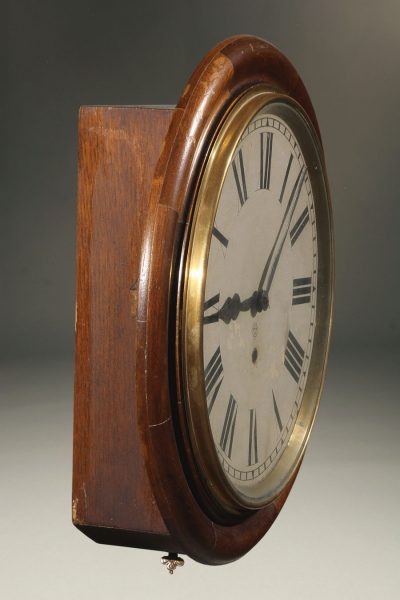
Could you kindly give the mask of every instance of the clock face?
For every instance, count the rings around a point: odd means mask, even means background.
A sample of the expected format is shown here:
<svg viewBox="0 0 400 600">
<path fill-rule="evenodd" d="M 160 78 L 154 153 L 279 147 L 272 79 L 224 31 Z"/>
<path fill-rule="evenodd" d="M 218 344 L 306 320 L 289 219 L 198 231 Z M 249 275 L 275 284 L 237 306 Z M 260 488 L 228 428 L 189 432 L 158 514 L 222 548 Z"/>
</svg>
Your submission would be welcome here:
<svg viewBox="0 0 400 600">
<path fill-rule="evenodd" d="M 244 130 L 225 175 L 214 219 L 206 273 L 203 330 L 204 383 L 206 392 L 207 408 L 213 441 L 222 467 L 232 486 L 248 496 L 257 495 L 261 482 L 275 466 L 286 446 L 294 427 L 301 404 L 313 346 L 317 299 L 318 246 L 313 193 L 300 141 L 288 124 L 281 118 L 260 110 Z"/>
<path fill-rule="evenodd" d="M 187 386 L 186 401 L 189 434 L 196 459 L 206 485 L 223 509 L 258 508 L 276 497 L 293 475 L 302 457 L 318 404 L 325 367 L 331 320 L 331 266 L 332 242 L 328 196 L 320 148 L 311 126 L 295 103 L 285 99 L 272 100 L 267 92 L 249 92 L 230 113 L 216 138 L 202 177 L 189 242 L 184 303 L 184 365 Z"/>
</svg>

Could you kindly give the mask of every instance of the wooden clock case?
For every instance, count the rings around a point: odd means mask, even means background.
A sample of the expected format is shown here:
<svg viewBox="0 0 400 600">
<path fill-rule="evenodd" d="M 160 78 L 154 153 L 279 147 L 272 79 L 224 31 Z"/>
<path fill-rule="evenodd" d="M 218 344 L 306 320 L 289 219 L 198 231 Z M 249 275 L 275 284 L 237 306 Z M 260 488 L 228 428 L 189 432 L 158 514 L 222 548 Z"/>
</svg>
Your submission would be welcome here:
<svg viewBox="0 0 400 600">
<path fill-rule="evenodd" d="M 204 564 L 223 564 L 237 559 L 253 547 L 270 527 L 284 504 L 294 477 L 275 500 L 260 510 L 248 510 L 234 519 L 216 510 L 197 473 L 186 432 L 181 393 L 181 369 L 179 353 L 180 287 L 184 250 L 199 179 L 213 139 L 230 106 L 249 88 L 262 84 L 299 102 L 319 136 L 318 126 L 308 94 L 297 72 L 280 52 L 265 41 L 251 36 L 237 36 L 220 43 L 198 65 L 176 107 L 82 107 L 79 116 L 79 170 L 78 193 L 76 346 L 72 522 L 91 539 L 103 543 L 183 553 Z"/>
</svg>

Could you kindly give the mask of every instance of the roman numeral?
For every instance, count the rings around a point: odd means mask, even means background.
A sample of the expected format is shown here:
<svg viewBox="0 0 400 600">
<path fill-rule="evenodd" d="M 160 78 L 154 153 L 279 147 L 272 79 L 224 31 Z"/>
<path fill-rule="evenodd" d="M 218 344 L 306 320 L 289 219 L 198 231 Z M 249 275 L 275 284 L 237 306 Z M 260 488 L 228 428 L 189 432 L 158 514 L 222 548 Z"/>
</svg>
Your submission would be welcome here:
<svg viewBox="0 0 400 600">
<path fill-rule="evenodd" d="M 232 163 L 233 170 L 241 207 L 248 198 L 247 193 L 245 174 L 244 167 L 242 151 L 241 148 Z"/>
<path fill-rule="evenodd" d="M 287 343 L 285 351 L 284 364 L 294 380 L 298 383 L 301 373 L 303 363 L 304 359 L 304 351 L 294 336 L 291 331 L 289 331 Z"/>
<path fill-rule="evenodd" d="M 283 428 L 281 419 L 280 415 L 273 390 L 272 389 L 273 403 L 274 411 L 275 415 L 278 425 L 280 431 L 282 431 Z"/>
<path fill-rule="evenodd" d="M 296 241 L 307 224 L 309 220 L 308 206 L 303 211 L 293 227 L 290 232 L 291 245 L 293 246 Z"/>
<path fill-rule="evenodd" d="M 221 449 L 226 453 L 229 458 L 231 457 L 233 440 L 234 436 L 236 419 L 237 411 L 237 404 L 235 399 L 230 395 L 222 431 L 220 442 Z"/>
<path fill-rule="evenodd" d="M 279 202 L 282 203 L 283 198 L 285 191 L 288 178 L 293 159 L 293 155 L 291 153 L 288 163 L 287 168 L 285 174 L 281 191 L 279 199 Z"/>
<path fill-rule="evenodd" d="M 204 313 L 210 309 L 215 308 L 218 303 L 219 303 L 220 295 L 219 293 L 212 297 L 208 300 L 204 302 Z M 219 319 L 219 315 L 218 311 L 216 312 L 206 316 L 205 314 L 203 317 L 203 324 L 208 324 L 217 322 Z"/>
<path fill-rule="evenodd" d="M 223 380 L 223 367 L 219 345 L 217 349 L 214 353 L 204 371 L 205 383 L 205 389 L 208 405 L 208 413 L 210 414 L 217 396 Z"/>
<path fill-rule="evenodd" d="M 305 278 L 297 278 L 293 279 L 293 290 L 292 305 L 297 305 L 309 303 L 311 298 L 311 277 L 307 277 Z"/>
<path fill-rule="evenodd" d="M 270 189 L 270 178 L 271 164 L 272 152 L 273 134 L 270 132 L 266 133 L 261 131 L 260 136 L 260 189 Z"/>
<path fill-rule="evenodd" d="M 226 248 L 227 248 L 229 241 L 214 225 L 212 232 L 212 235 Z"/>
<path fill-rule="evenodd" d="M 249 437 L 248 462 L 248 466 L 258 463 L 257 435 L 257 428 L 256 409 L 250 409 L 250 414 Z"/>
</svg>

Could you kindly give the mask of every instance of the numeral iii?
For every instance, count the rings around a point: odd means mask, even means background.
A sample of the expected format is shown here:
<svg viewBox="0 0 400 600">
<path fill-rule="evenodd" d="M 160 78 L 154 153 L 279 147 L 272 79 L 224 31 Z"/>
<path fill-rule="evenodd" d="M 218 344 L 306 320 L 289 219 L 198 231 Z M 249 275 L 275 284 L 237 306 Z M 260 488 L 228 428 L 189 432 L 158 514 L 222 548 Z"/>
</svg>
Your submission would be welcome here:
<svg viewBox="0 0 400 600">
<path fill-rule="evenodd" d="M 292 305 L 296 305 L 309 303 L 311 298 L 311 280 L 310 276 L 305 278 L 301 278 L 293 279 L 293 290 Z"/>
</svg>

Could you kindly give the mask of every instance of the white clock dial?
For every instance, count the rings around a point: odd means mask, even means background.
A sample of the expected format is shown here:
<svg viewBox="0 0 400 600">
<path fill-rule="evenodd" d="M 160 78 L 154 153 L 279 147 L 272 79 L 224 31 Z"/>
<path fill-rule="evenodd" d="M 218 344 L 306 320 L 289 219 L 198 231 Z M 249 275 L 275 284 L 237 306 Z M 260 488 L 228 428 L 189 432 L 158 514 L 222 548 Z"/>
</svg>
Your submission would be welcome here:
<svg viewBox="0 0 400 600">
<path fill-rule="evenodd" d="M 299 142 L 290 128 L 280 117 L 260 111 L 251 121 L 240 139 L 226 174 L 217 206 L 209 252 L 205 288 L 203 335 L 204 376 L 209 418 L 213 440 L 223 469 L 232 486 L 250 497 L 257 494 L 255 490 L 277 463 L 288 442 L 298 415 L 306 382 L 313 343 L 317 300 L 318 249 L 313 195 L 308 172 Z"/>
</svg>

